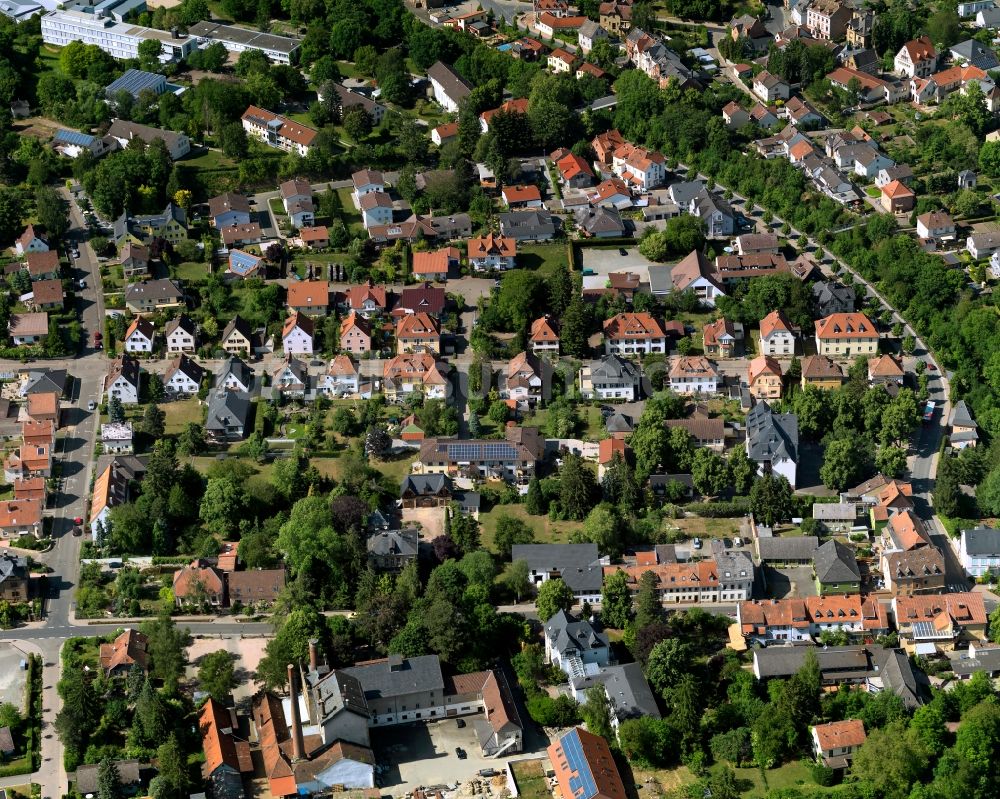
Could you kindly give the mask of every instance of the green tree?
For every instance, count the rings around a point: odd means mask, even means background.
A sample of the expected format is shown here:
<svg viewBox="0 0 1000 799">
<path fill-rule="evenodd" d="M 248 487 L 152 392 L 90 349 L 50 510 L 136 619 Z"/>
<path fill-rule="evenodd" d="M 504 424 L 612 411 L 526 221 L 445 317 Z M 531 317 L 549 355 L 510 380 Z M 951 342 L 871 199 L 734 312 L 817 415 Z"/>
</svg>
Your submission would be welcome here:
<svg viewBox="0 0 1000 799">
<path fill-rule="evenodd" d="M 528 514 L 533 515 L 540 515 L 546 512 L 544 497 L 541 490 L 540 482 L 537 475 L 533 475 L 529 482 L 528 490 L 525 499 L 525 508 Z"/>
<path fill-rule="evenodd" d="M 225 703 L 237 683 L 234 670 L 234 658 L 230 653 L 224 650 L 217 650 L 204 656 L 198 670 L 198 679 L 201 689 L 207 693 L 218 702 Z"/>
<path fill-rule="evenodd" d="M 186 629 L 178 629 L 172 619 L 167 614 L 141 624 L 141 631 L 148 637 L 147 650 L 150 662 L 149 673 L 152 678 L 161 681 L 168 694 L 176 693 L 178 683 L 183 674 L 187 660 L 186 649 L 190 642 L 190 635 Z"/>
<path fill-rule="evenodd" d="M 37 189 L 35 196 L 35 207 L 38 220 L 50 238 L 56 241 L 60 241 L 68 229 L 69 219 L 65 203 L 57 192 L 48 186 Z"/>
<path fill-rule="evenodd" d="M 596 481 L 593 473 L 583 462 L 581 457 L 573 453 L 568 453 L 564 459 L 562 468 L 560 472 L 560 506 L 568 518 L 574 520 L 581 520 L 586 517 L 591 507 L 596 485 Z"/>
<path fill-rule="evenodd" d="M 536 609 L 540 620 L 547 621 L 553 617 L 559 610 L 568 611 L 573 607 L 575 599 L 572 591 L 562 579 L 555 578 L 545 581 L 538 589 L 536 600 Z"/>
<path fill-rule="evenodd" d="M 794 509 L 792 488 L 783 475 L 766 474 L 759 477 L 754 481 L 750 494 L 750 508 L 757 522 L 771 527 L 778 522 L 790 520 Z"/>
<path fill-rule="evenodd" d="M 125 421 L 125 411 L 120 399 L 116 396 L 112 396 L 108 403 L 108 410 L 109 418 L 112 423 L 121 423 Z"/>
<path fill-rule="evenodd" d="M 133 722 L 133 729 L 144 745 L 153 746 L 164 739 L 168 732 L 167 712 L 163 701 L 156 690 L 149 681 L 145 680 L 137 698 Z"/>
<path fill-rule="evenodd" d="M 662 606 L 659 598 L 658 587 L 658 579 L 653 571 L 646 571 L 640 576 L 636 600 L 635 628 L 641 630 L 659 619 L 662 614 Z"/>
<path fill-rule="evenodd" d="M 907 466 L 907 457 L 906 450 L 901 447 L 887 446 L 883 446 L 878 449 L 875 459 L 875 466 L 878 471 L 890 477 L 897 478 L 902 477 L 906 470 Z"/>
<path fill-rule="evenodd" d="M 657 643 L 650 652 L 646 666 L 646 675 L 651 685 L 655 689 L 663 696 L 680 681 L 681 677 L 692 668 L 693 654 L 689 645 L 677 638 L 668 638 Z"/>
<path fill-rule="evenodd" d="M 98 785 L 97 792 L 98 799 L 122 799 L 122 789 L 119 772 L 115 760 L 111 757 L 104 757 L 98 765 L 97 782 Z"/>
<path fill-rule="evenodd" d="M 883 728 L 870 731 L 865 742 L 855 754 L 851 767 L 851 775 L 866 787 L 873 795 L 893 799 L 903 799 L 908 796 L 911 787 L 920 777 L 926 765 L 926 754 L 914 731 L 906 729 L 905 722 L 896 721 Z"/>
<path fill-rule="evenodd" d="M 145 409 L 142 421 L 142 428 L 143 432 L 155 440 L 163 437 L 165 428 L 165 413 L 158 405 L 150 403 Z"/>
<path fill-rule="evenodd" d="M 700 448 L 695 451 L 692 464 L 692 478 L 695 488 L 702 494 L 707 496 L 719 494 L 726 486 L 729 481 L 729 475 L 726 462 L 720 455 L 707 448 Z"/>
<path fill-rule="evenodd" d="M 190 779 L 188 774 L 187 763 L 175 734 L 171 734 L 169 738 L 157 750 L 157 775 L 150 784 L 150 795 L 155 799 L 183 799 L 187 796 L 190 789 Z"/>
<path fill-rule="evenodd" d="M 626 533 L 626 525 L 616 506 L 603 502 L 591 510 L 584 521 L 583 528 L 577 537 L 583 540 L 597 544 L 598 550 L 609 555 L 614 559 L 619 557 L 624 549 Z"/>
<path fill-rule="evenodd" d="M 589 732 L 599 735 L 608 741 L 614 741 L 614 735 L 611 723 L 612 706 L 603 685 L 594 685 L 585 691 L 585 702 L 581 705 L 580 712 Z"/>
<path fill-rule="evenodd" d="M 623 571 L 619 570 L 604 577 L 602 591 L 601 620 L 607 626 L 618 629 L 624 629 L 632 614 L 632 603 L 627 574 Z"/>
<path fill-rule="evenodd" d="M 866 448 L 859 436 L 852 436 L 848 438 L 839 438 L 829 443 L 825 450 L 823 464 L 820 470 L 820 476 L 827 488 L 836 491 L 840 491 L 859 482 L 866 464 L 866 459 L 864 455 Z"/>
<path fill-rule="evenodd" d="M 746 495 L 750 490 L 758 469 L 757 464 L 750 460 L 744 447 L 738 446 L 732 449 L 728 458 L 728 464 L 729 478 L 734 490 L 737 495 Z"/>
<path fill-rule="evenodd" d="M 21 715 L 17 708 L 9 702 L 5 702 L 0 705 L 0 727 L 8 727 L 13 730 L 17 730 L 21 722 Z"/>
<path fill-rule="evenodd" d="M 199 510 L 199 517 L 209 531 L 225 540 L 234 535 L 238 531 L 241 518 L 245 515 L 248 504 L 248 498 L 245 488 L 229 478 L 214 478 L 208 480 Z"/>
<path fill-rule="evenodd" d="M 503 513 L 497 517 L 494 539 L 494 544 L 497 551 L 504 560 L 510 559 L 512 547 L 517 544 L 531 544 L 534 540 L 534 532 L 524 521 L 516 517 Z"/>
<path fill-rule="evenodd" d="M 530 589 L 531 584 L 530 579 L 530 570 L 526 560 L 521 559 L 512 561 L 502 576 L 502 581 L 507 590 L 515 596 L 517 602 L 520 602 L 522 597 L 527 594 Z"/>
</svg>

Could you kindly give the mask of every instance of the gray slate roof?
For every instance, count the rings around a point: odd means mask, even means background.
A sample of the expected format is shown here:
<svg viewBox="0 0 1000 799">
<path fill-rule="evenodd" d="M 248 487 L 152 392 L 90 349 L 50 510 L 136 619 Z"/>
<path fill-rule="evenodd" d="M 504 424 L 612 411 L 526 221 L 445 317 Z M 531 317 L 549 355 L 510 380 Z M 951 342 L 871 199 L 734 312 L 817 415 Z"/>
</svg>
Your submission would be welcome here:
<svg viewBox="0 0 1000 799">
<path fill-rule="evenodd" d="M 603 584 L 603 570 L 597 545 L 593 543 L 582 544 L 530 544 L 512 546 L 511 561 L 526 560 L 530 570 L 541 572 L 559 571 L 562 579 L 575 594 L 592 593 L 600 591 Z"/>
<path fill-rule="evenodd" d="M 438 655 L 430 655 L 407 658 L 391 653 L 387 658 L 363 665 L 356 665 L 342 670 L 349 675 L 355 677 L 360 681 L 366 699 L 387 698 L 416 692 L 443 691 L 444 683 Z"/>
<path fill-rule="evenodd" d="M 1000 62 L 993 51 L 974 39 L 969 39 L 949 47 L 953 57 L 961 58 L 970 64 L 986 71 L 1000 67 Z"/>
<path fill-rule="evenodd" d="M 835 539 L 831 539 L 818 548 L 814 555 L 814 566 L 817 577 L 820 583 L 839 583 L 860 581 L 860 571 L 853 551 L 848 547 Z"/>
<path fill-rule="evenodd" d="M 747 415 L 746 423 L 749 448 L 748 455 L 751 460 L 759 462 L 787 459 L 797 464 L 798 446 L 798 437 L 797 416 L 793 414 L 775 414 L 766 402 L 759 402 Z"/>
<path fill-rule="evenodd" d="M 818 546 L 818 538 L 814 536 L 793 536 L 789 537 L 760 537 L 757 542 L 760 560 L 765 561 L 806 560 L 813 558 Z"/>
<path fill-rule="evenodd" d="M 377 556 L 393 556 L 416 557 L 419 545 L 419 535 L 417 529 L 404 529 L 402 530 L 380 531 L 370 536 L 367 541 L 367 552 Z"/>
<path fill-rule="evenodd" d="M 640 377 L 638 368 L 630 361 L 624 359 L 617 355 L 612 354 L 603 356 L 599 359 L 590 362 L 591 378 L 595 381 L 599 379 L 606 381 L 617 381 L 632 384 L 638 384 Z"/>
<path fill-rule="evenodd" d="M 958 676 L 970 676 L 981 671 L 990 674 L 1000 670 L 1000 648 L 978 649 L 975 657 L 964 656 L 950 661 L 952 671 Z"/>
<path fill-rule="evenodd" d="M 433 496 L 450 487 L 450 480 L 446 475 L 440 474 L 429 474 L 425 475 L 406 475 L 401 482 L 400 491 L 401 494 L 407 491 L 408 489 L 418 496 Z"/>
<path fill-rule="evenodd" d="M 310 672 L 307 678 L 313 685 L 313 698 L 317 703 L 318 716 L 321 723 L 344 710 L 352 712 L 365 717 L 369 717 L 369 710 L 360 681 L 343 670 L 334 670 L 322 676 L 316 672 Z"/>
<path fill-rule="evenodd" d="M 653 693 L 638 663 L 602 667 L 597 673 L 575 678 L 573 682 L 574 689 L 579 692 L 599 684 L 604 685 L 613 706 L 612 711 L 620 721 L 645 716 L 660 718 L 661 714 Z"/>
<path fill-rule="evenodd" d="M 206 430 L 223 432 L 226 428 L 238 424 L 245 431 L 251 405 L 249 394 L 235 391 L 213 392 L 210 396 L 205 426 Z"/>
<path fill-rule="evenodd" d="M 10 578 L 25 578 L 27 575 L 27 561 L 25 557 L 13 555 L 8 552 L 4 552 L 0 557 L 0 583 Z"/>
<path fill-rule="evenodd" d="M 997 556 L 1000 552 L 1000 529 L 981 526 L 973 529 L 962 530 L 962 536 L 965 541 L 965 549 L 969 556 Z"/>
<path fill-rule="evenodd" d="M 222 383 L 229 374 L 233 374 L 236 379 L 243 385 L 249 388 L 253 386 L 253 371 L 243 360 L 236 356 L 229 356 L 223 363 L 221 368 L 217 374 L 217 383 Z"/>
<path fill-rule="evenodd" d="M 949 423 L 950 426 L 969 427 L 975 427 L 976 423 L 965 401 L 960 399 L 953 407 Z"/>
<path fill-rule="evenodd" d="M 609 640 L 606 634 L 598 631 L 586 620 L 578 620 L 564 611 L 560 611 L 547 621 L 545 627 L 547 637 L 553 641 L 553 645 L 558 652 L 564 653 L 571 649 L 580 650 L 589 650 L 605 648 L 609 647 Z"/>
</svg>

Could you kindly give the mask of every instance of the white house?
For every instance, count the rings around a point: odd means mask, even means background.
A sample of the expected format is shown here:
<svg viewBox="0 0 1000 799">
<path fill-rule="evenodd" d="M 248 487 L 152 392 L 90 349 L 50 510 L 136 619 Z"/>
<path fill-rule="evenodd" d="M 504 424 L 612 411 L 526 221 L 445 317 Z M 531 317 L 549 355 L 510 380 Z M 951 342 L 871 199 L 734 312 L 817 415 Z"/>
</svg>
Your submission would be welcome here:
<svg viewBox="0 0 1000 799">
<path fill-rule="evenodd" d="M 916 39 L 906 42 L 897 53 L 894 59 L 894 70 L 898 75 L 910 78 L 919 77 L 924 78 L 928 77 L 934 72 L 937 62 L 937 54 L 931 39 L 925 35 Z"/>
<path fill-rule="evenodd" d="M 719 375 L 714 365 L 706 358 L 698 356 L 683 356 L 672 360 L 668 376 L 670 389 L 679 394 L 685 395 L 698 394 L 713 394 L 717 392 Z"/>
<path fill-rule="evenodd" d="M 185 313 L 175 319 L 169 321 L 165 326 L 164 333 L 166 340 L 167 354 L 192 353 L 196 350 L 197 341 L 195 324 Z"/>
<path fill-rule="evenodd" d="M 946 211 L 934 210 L 917 216 L 917 236 L 924 239 L 947 240 L 954 239 L 956 235 L 956 226 L 951 216 Z"/>
<path fill-rule="evenodd" d="M 126 353 L 110 363 L 104 380 L 104 391 L 109 401 L 112 397 L 116 397 L 124 404 L 139 404 L 140 378 L 141 371 L 137 360 Z"/>
<path fill-rule="evenodd" d="M 186 355 L 181 354 L 170 363 L 163 377 L 163 382 L 166 393 L 170 396 L 190 396 L 198 393 L 205 371 L 196 363 Z"/>
<path fill-rule="evenodd" d="M 762 71 L 753 79 L 752 88 L 753 93 L 766 103 L 769 104 L 779 100 L 788 100 L 790 96 L 790 85 L 782 79 L 766 71 Z"/>
<path fill-rule="evenodd" d="M 583 396 L 589 398 L 597 398 L 605 400 L 618 399 L 631 402 L 639 398 L 641 378 L 638 366 L 616 355 L 610 354 L 583 365 L 580 374 L 580 391 Z"/>
<path fill-rule="evenodd" d="M 771 473 L 784 476 L 794 490 L 796 485 L 798 448 L 798 433 L 797 416 L 793 414 L 774 414 L 767 402 L 760 401 L 749 412 L 746 419 L 747 436 L 745 445 L 749 459 L 757 463 L 760 474 Z"/>
<path fill-rule="evenodd" d="M 131 353 L 152 353 L 155 339 L 155 329 L 151 321 L 143 317 L 136 317 L 132 322 L 126 332 L 124 344 L 125 351 Z"/>
<path fill-rule="evenodd" d="M 33 226 L 29 224 L 15 242 L 15 248 L 17 255 L 22 256 L 29 252 L 46 252 L 50 249 L 48 244 L 45 239 L 38 235 Z"/>
<path fill-rule="evenodd" d="M 319 391 L 332 396 L 354 395 L 359 393 L 360 385 L 360 377 L 357 367 L 348 355 L 341 354 L 332 359 L 327 372 L 321 379 L 317 387 Z"/>
<path fill-rule="evenodd" d="M 974 259 L 979 260 L 993 256 L 1000 248 L 1000 234 L 987 232 L 968 236 L 966 243 L 966 250 L 971 254 Z"/>
<path fill-rule="evenodd" d="M 789 356 L 795 354 L 795 338 L 791 324 L 781 311 L 774 311 L 766 316 L 760 323 L 760 330 L 761 354 L 769 356 Z"/>
<path fill-rule="evenodd" d="M 313 336 L 314 328 L 312 320 L 303 314 L 295 312 L 286 319 L 282 331 L 282 345 L 283 351 L 286 355 L 295 354 L 313 354 Z"/>
<path fill-rule="evenodd" d="M 369 192 L 360 196 L 359 203 L 363 223 L 366 230 L 374 226 L 389 225 L 393 220 L 393 202 L 387 193 L 381 192 Z"/>
<path fill-rule="evenodd" d="M 352 181 L 353 185 L 352 196 L 356 206 L 360 197 L 368 193 L 385 191 L 385 183 L 383 173 L 378 170 L 365 169 L 352 174 Z"/>
<path fill-rule="evenodd" d="M 541 363 L 535 355 L 527 352 L 521 352 L 509 361 L 506 370 L 506 381 L 503 398 L 513 400 L 519 404 L 533 405 L 542 399 L 542 389 L 543 383 Z"/>
<path fill-rule="evenodd" d="M 434 98 L 446 111 L 453 113 L 458 111 L 460 102 L 470 95 L 472 88 L 467 81 L 451 68 L 440 61 L 438 61 L 427 70 L 427 75 L 430 81 Z"/>
<path fill-rule="evenodd" d="M 130 454 L 134 451 L 133 436 L 133 423 L 128 422 L 102 424 L 100 428 L 100 436 L 103 453 L 116 454 Z"/>
<path fill-rule="evenodd" d="M 234 355 L 230 355 L 223 364 L 220 370 L 216 375 L 216 386 L 231 391 L 250 393 L 254 382 L 253 373 L 249 366 L 238 357 Z"/>
<path fill-rule="evenodd" d="M 988 572 L 1000 573 L 1000 529 L 982 526 L 972 529 L 961 529 L 959 558 L 966 573 L 973 577 L 978 578 Z"/>
</svg>

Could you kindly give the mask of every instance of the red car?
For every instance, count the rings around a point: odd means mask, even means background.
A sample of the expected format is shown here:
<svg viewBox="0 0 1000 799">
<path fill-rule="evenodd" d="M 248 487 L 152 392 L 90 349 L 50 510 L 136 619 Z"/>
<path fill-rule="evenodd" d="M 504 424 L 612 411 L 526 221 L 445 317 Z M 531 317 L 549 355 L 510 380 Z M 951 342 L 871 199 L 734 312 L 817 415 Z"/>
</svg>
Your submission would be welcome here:
<svg viewBox="0 0 1000 799">
<path fill-rule="evenodd" d="M 78 516 L 74 518 L 73 523 L 76 525 L 82 525 L 84 520 L 83 519 L 83 518 Z"/>
</svg>

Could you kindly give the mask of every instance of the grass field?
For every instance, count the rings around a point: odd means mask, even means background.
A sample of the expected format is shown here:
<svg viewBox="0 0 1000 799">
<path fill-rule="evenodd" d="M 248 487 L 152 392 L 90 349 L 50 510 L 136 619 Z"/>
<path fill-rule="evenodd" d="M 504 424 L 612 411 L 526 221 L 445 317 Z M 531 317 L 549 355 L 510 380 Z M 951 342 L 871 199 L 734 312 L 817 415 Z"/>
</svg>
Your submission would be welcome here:
<svg viewBox="0 0 1000 799">
<path fill-rule="evenodd" d="M 498 519 L 503 515 L 511 516 L 520 519 L 533 529 L 536 543 L 568 543 L 572 534 L 582 529 L 582 523 L 569 521 L 551 521 L 547 516 L 533 516 L 528 514 L 523 505 L 499 505 L 492 508 L 487 512 L 481 513 L 479 518 L 482 530 L 482 544 L 489 549 L 494 549 L 494 538 Z"/>
<path fill-rule="evenodd" d="M 170 434 L 178 434 L 186 428 L 187 424 L 192 422 L 201 424 L 203 420 L 203 409 L 196 397 L 179 401 L 165 402 L 160 405 L 165 414 L 165 433 Z"/>
<path fill-rule="evenodd" d="M 172 269 L 174 277 L 187 283 L 194 283 L 201 282 L 207 279 L 210 267 L 207 263 L 183 262 Z"/>
<path fill-rule="evenodd" d="M 728 518 L 697 518 L 683 518 L 669 521 L 669 523 L 683 530 L 691 537 L 715 538 L 726 537 L 731 537 L 739 533 L 739 520 Z"/>
<path fill-rule="evenodd" d="M 808 792 L 810 796 L 828 794 L 836 788 L 825 788 L 818 785 L 813 781 L 806 761 L 799 761 L 782 765 L 778 768 L 765 771 L 753 768 L 734 768 L 741 796 L 747 799 L 763 799 L 770 791 L 797 788 Z M 686 766 L 668 770 L 649 770 L 633 768 L 633 775 L 636 785 L 642 785 L 646 788 L 641 795 L 647 796 L 654 795 L 658 796 L 673 795 L 677 790 L 694 783 L 696 778 Z M 713 770 L 728 766 L 716 765 Z"/>
<path fill-rule="evenodd" d="M 557 269 L 568 265 L 567 243 L 558 243 L 527 245 L 519 245 L 517 263 L 519 268 L 536 270 L 543 275 L 549 274 Z"/>
<path fill-rule="evenodd" d="M 518 790 L 518 796 L 524 799 L 550 799 L 551 795 L 547 780 L 544 775 L 543 760 L 524 760 L 511 763 L 511 767 L 515 778 Z"/>
</svg>

